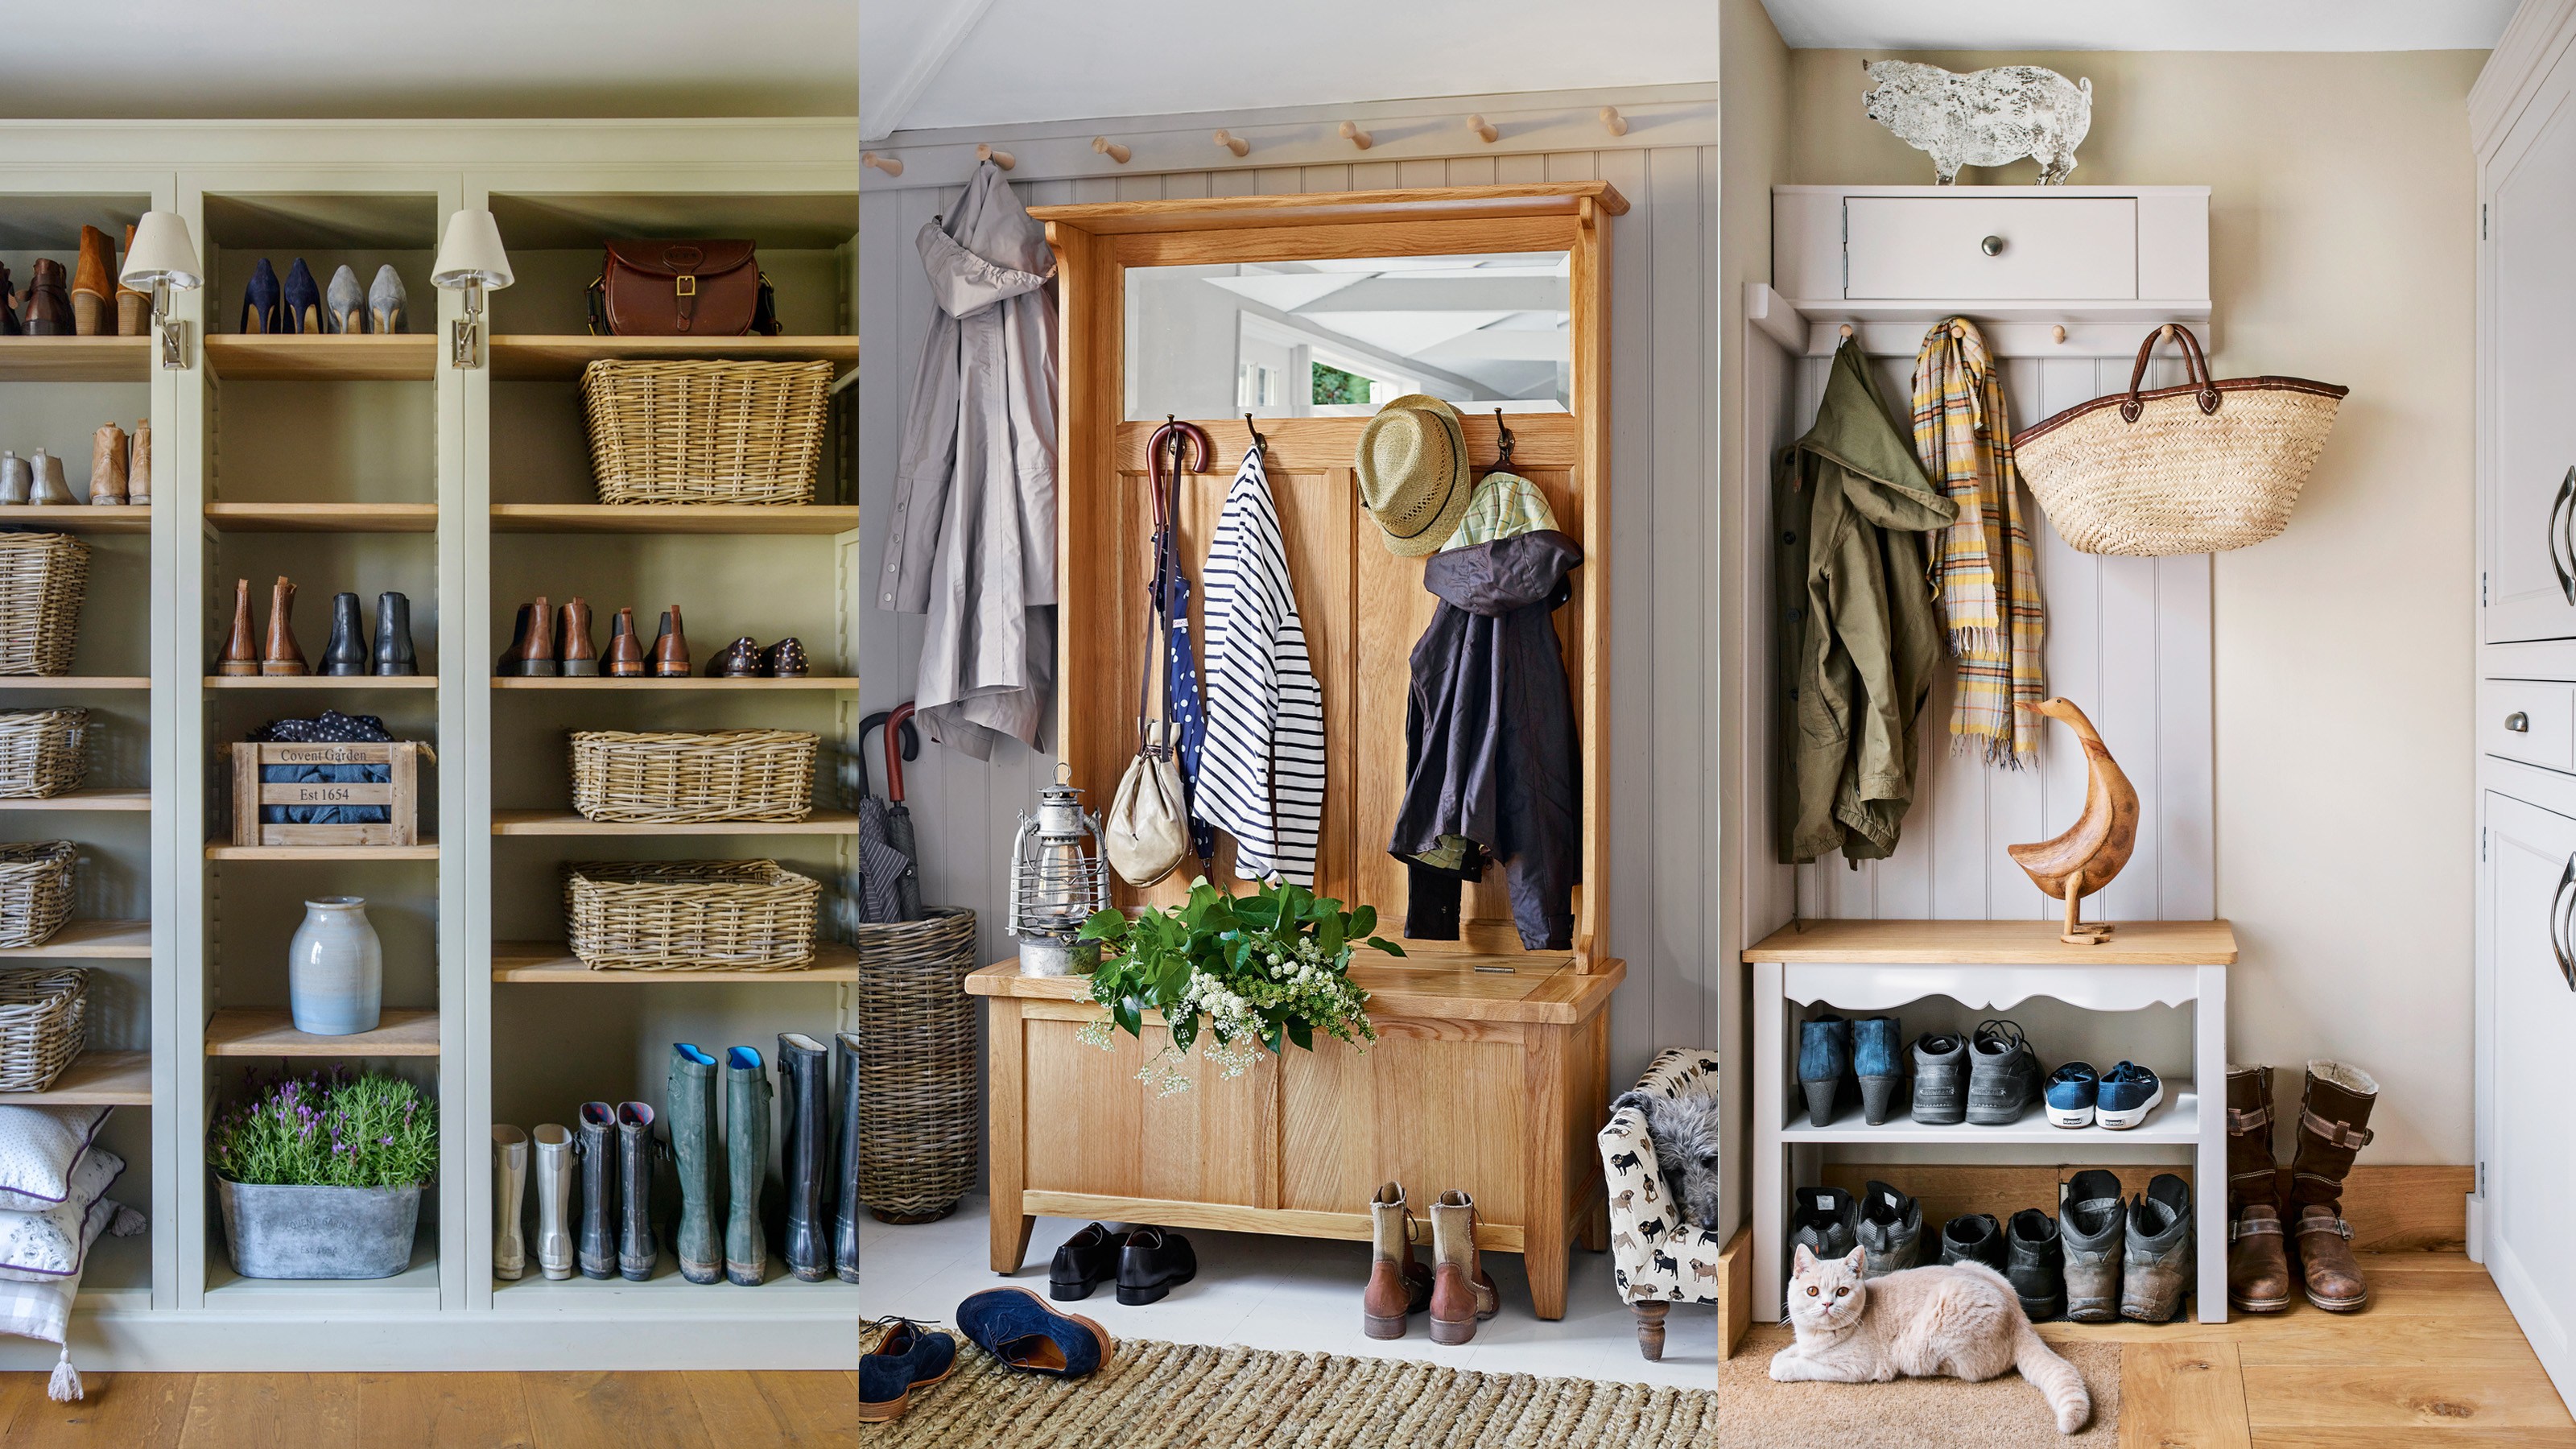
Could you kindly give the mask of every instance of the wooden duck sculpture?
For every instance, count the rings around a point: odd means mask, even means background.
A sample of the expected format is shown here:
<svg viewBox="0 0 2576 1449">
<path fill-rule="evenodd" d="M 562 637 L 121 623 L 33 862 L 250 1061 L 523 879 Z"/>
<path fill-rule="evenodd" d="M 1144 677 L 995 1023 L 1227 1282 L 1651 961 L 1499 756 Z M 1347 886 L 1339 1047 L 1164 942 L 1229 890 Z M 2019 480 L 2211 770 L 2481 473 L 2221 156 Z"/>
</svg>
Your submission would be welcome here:
<svg viewBox="0 0 2576 1449">
<path fill-rule="evenodd" d="M 2108 924 L 2078 925 L 2080 896 L 2106 886 L 2126 866 L 2135 847 L 2140 808 L 2137 793 L 2082 710 L 2061 697 L 2019 706 L 2061 720 L 2075 732 L 2084 746 L 2089 772 L 2085 803 L 2081 815 L 2063 834 L 2043 842 L 2007 846 L 2008 854 L 2044 894 L 2065 901 L 2062 941 L 2068 944 L 2099 945 L 2114 929 Z"/>
</svg>

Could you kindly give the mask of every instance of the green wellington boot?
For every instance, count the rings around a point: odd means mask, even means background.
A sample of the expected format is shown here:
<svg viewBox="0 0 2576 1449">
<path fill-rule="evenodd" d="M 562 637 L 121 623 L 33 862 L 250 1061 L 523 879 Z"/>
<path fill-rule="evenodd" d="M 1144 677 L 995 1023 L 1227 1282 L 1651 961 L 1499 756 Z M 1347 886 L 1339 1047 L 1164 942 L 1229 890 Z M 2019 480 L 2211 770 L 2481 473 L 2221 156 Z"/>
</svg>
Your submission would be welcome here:
<svg viewBox="0 0 2576 1449">
<path fill-rule="evenodd" d="M 680 1179 L 682 1210 L 676 1234 L 676 1249 L 682 1275 L 690 1283 L 713 1284 L 724 1278 L 723 1244 L 716 1223 L 716 1060 L 692 1044 L 674 1044 L 668 1073 L 665 1112 Z"/>
<path fill-rule="evenodd" d="M 764 1280 L 769 1255 L 761 1214 L 761 1198 L 765 1179 L 774 1091 L 756 1048 L 729 1047 L 726 1062 L 726 1105 L 730 1208 L 725 1235 L 725 1270 L 728 1280 L 740 1286 L 759 1286 Z"/>
</svg>

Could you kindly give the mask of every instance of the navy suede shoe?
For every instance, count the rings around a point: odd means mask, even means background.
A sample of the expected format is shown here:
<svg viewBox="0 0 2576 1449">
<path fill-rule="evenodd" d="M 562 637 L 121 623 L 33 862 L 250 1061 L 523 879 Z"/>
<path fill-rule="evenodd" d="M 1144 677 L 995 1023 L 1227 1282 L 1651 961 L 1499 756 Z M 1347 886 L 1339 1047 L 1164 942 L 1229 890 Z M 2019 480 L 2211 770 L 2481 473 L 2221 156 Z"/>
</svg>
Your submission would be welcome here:
<svg viewBox="0 0 2576 1449">
<path fill-rule="evenodd" d="M 924 1330 L 912 1322 L 899 1319 L 874 1351 L 864 1356 L 859 1363 L 859 1419 L 863 1422 L 887 1422 L 907 1411 L 913 1390 L 943 1381 L 954 1372 L 957 1357 L 955 1341 L 948 1333 Z"/>
<path fill-rule="evenodd" d="M 1025 1288 L 993 1288 L 970 1296 L 959 1305 L 955 1323 L 970 1340 L 1009 1367 L 1067 1378 L 1087 1377 L 1110 1359 L 1114 1347 L 1108 1331 L 1094 1320 L 1054 1310 L 1044 1298 Z"/>
</svg>

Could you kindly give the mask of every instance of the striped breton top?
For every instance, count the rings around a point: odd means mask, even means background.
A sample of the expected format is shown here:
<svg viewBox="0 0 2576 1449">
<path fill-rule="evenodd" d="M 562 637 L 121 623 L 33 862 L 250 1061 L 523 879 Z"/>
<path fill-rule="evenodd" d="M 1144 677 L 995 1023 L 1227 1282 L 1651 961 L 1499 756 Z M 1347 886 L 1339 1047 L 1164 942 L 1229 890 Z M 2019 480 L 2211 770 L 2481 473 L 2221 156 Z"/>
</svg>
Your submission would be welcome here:
<svg viewBox="0 0 2576 1449">
<path fill-rule="evenodd" d="M 1204 572 L 1205 740 L 1195 799 L 1198 816 L 1235 837 L 1236 875 L 1249 881 L 1276 875 L 1287 883 L 1313 887 L 1325 777 L 1322 701 L 1293 592 L 1280 524 L 1257 445 L 1242 459 L 1217 524 Z"/>
</svg>

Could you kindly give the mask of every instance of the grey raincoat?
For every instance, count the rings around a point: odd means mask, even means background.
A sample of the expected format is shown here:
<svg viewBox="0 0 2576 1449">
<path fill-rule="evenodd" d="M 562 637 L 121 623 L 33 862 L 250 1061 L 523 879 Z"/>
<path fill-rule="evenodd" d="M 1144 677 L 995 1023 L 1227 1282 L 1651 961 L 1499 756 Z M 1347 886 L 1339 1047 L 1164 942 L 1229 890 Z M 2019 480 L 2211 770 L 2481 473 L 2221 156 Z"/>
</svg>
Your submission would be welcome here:
<svg viewBox="0 0 2576 1449">
<path fill-rule="evenodd" d="M 980 163 L 944 222 L 925 226 L 916 240 L 938 309 L 907 411 L 878 600 L 879 608 L 926 615 L 915 690 L 919 719 L 933 740 L 984 759 L 1002 735 L 1036 746 L 1050 701 L 1054 660 L 1056 513 L 1056 308 L 1047 286 L 1056 265 L 1043 231 L 1013 196 L 996 164 Z"/>
</svg>

